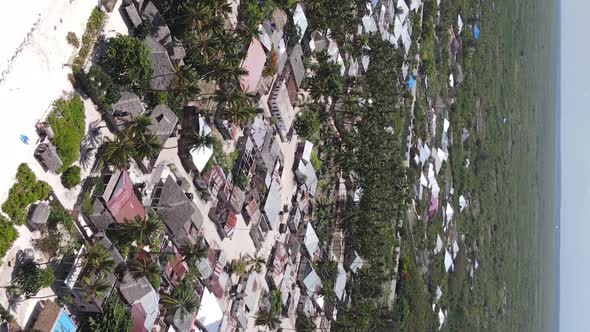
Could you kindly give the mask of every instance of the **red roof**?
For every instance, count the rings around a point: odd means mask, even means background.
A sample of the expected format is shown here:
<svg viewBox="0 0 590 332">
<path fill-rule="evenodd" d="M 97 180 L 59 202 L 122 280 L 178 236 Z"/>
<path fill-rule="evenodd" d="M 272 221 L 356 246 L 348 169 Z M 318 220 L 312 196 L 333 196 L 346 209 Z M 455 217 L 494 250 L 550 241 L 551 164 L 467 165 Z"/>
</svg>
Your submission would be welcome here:
<svg viewBox="0 0 590 332">
<path fill-rule="evenodd" d="M 237 223 L 237 217 L 235 213 L 231 210 L 229 210 L 228 213 L 225 225 L 225 228 L 235 228 L 235 227 Z"/>
<path fill-rule="evenodd" d="M 144 218 L 145 216 L 145 211 L 143 206 L 135 194 L 133 189 L 133 185 L 126 171 L 122 169 L 119 179 L 107 204 L 107 206 L 114 218 L 119 223 L 123 223 L 127 220 L 132 220 L 137 216 Z"/>
<path fill-rule="evenodd" d="M 248 71 L 248 74 L 240 77 L 240 85 L 244 93 L 254 93 L 261 78 L 263 69 L 266 62 L 266 54 L 260 42 L 254 37 L 250 43 L 246 57 L 242 64 L 242 68 Z"/>
<path fill-rule="evenodd" d="M 131 313 L 132 318 L 133 322 L 132 327 L 132 332 L 148 332 L 145 328 L 146 313 L 142 305 L 138 302 L 132 306 Z"/>
</svg>

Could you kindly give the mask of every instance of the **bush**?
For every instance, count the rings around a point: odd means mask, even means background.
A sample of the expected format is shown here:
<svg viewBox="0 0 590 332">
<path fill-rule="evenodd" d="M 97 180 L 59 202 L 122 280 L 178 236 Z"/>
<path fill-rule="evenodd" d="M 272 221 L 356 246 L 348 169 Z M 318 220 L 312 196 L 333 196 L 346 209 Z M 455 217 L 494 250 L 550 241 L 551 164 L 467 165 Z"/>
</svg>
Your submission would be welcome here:
<svg viewBox="0 0 590 332">
<path fill-rule="evenodd" d="M 13 224 L 4 217 L 0 216 L 0 258 L 2 258 L 10 248 L 18 236 L 18 234 Z"/>
<path fill-rule="evenodd" d="M 111 296 L 106 308 L 102 314 L 89 318 L 90 331 L 119 331 L 124 332 L 131 331 L 132 322 L 130 309 L 129 311 L 127 307 L 121 300 L 117 294 Z"/>
<path fill-rule="evenodd" d="M 149 55 L 149 51 L 143 41 L 135 37 L 119 35 L 108 40 L 104 56 L 101 60 L 102 67 L 115 83 L 130 89 L 137 93 L 142 95 L 148 87 L 152 72 Z"/>
<path fill-rule="evenodd" d="M 120 97 L 120 87 L 113 83 L 112 79 L 99 67 L 93 65 L 87 73 L 83 71 L 78 72 L 77 78 L 80 83 L 81 87 L 85 92 L 99 108 L 100 110 L 107 111 L 110 109 L 110 104 L 116 102 Z"/>
<path fill-rule="evenodd" d="M 317 114 L 314 112 L 309 110 L 305 110 L 298 113 L 296 118 L 294 122 L 294 128 L 298 136 L 307 139 L 315 135 L 319 132 L 320 124 Z"/>
<path fill-rule="evenodd" d="M 74 60 L 73 65 L 73 69 L 74 73 L 79 72 L 81 69 L 89 54 L 95 39 L 98 34 L 99 33 L 105 19 L 106 14 L 97 7 L 92 12 L 87 23 L 85 32 L 82 37 L 82 46 L 79 51 L 78 56 Z"/>
<path fill-rule="evenodd" d="M 320 159 L 318 158 L 317 153 L 316 151 L 312 151 L 310 156 L 310 160 L 315 171 L 318 172 L 321 168 L 322 163 Z"/>
<path fill-rule="evenodd" d="M 25 295 L 26 298 L 36 295 L 42 288 L 48 287 L 55 281 L 54 272 L 52 268 L 41 269 L 37 263 L 30 259 L 18 267 L 16 271 L 16 276 L 14 280 L 14 285 L 17 286 L 21 294 Z"/>
<path fill-rule="evenodd" d="M 80 183 L 80 168 L 77 166 L 69 166 L 71 167 L 67 168 L 61 176 L 61 181 L 64 186 L 65 187 L 69 189 L 73 188 L 74 187 Z"/>
<path fill-rule="evenodd" d="M 78 48 L 80 45 L 79 40 L 74 32 L 68 32 L 67 36 L 66 34 L 66 39 L 70 45 L 75 46 L 73 47 Z"/>
<path fill-rule="evenodd" d="M 55 134 L 51 141 L 55 145 L 57 152 L 63 163 L 63 165 L 59 172 L 63 171 L 79 158 L 80 145 L 83 139 L 85 132 L 85 115 L 83 102 L 78 95 L 69 100 L 59 99 L 54 103 L 53 110 L 49 115 L 47 120 L 51 126 Z"/>
<path fill-rule="evenodd" d="M 16 177 L 17 181 L 9 191 L 8 199 L 1 206 L 2 210 L 11 218 L 12 222 L 19 224 L 24 224 L 26 217 L 25 208 L 31 204 L 38 201 L 47 199 L 51 190 L 50 186 L 45 182 L 41 181 L 37 181 L 35 176 L 29 167 L 25 164 L 21 164 L 18 168 Z"/>
</svg>

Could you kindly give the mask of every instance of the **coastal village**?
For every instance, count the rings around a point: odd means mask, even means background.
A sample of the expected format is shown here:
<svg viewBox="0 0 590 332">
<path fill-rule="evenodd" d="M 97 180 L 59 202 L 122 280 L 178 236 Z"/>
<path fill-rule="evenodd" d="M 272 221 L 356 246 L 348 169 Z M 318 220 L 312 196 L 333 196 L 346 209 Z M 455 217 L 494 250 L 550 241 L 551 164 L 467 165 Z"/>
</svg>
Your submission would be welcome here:
<svg viewBox="0 0 590 332">
<path fill-rule="evenodd" d="M 78 50 L 71 62 L 73 92 L 64 95 L 34 127 L 39 137 L 20 137 L 24 144 L 35 144 L 34 163 L 21 165 L 3 208 L 1 248 L 4 258 L 0 273 L 4 289 L 0 294 L 2 330 L 11 331 L 215 331 L 314 331 L 353 330 L 340 321 L 341 313 L 348 315 L 358 288 L 351 286 L 371 274 L 371 261 L 349 241 L 352 232 L 345 226 L 351 206 L 362 206 L 367 191 L 356 173 L 334 163 L 328 134 L 343 140 L 344 133 L 358 131 L 352 114 L 337 115 L 346 102 L 332 97 L 333 89 L 343 89 L 338 82 L 361 80 L 378 59 L 373 57 L 368 38 L 378 39 L 394 49 L 400 65 L 389 70 L 398 74 L 388 78 L 405 115 L 381 126 L 379 134 L 402 137 L 399 151 L 395 152 L 408 198 L 400 216 L 391 216 L 393 271 L 377 292 L 388 294 L 388 307 L 393 310 L 399 281 L 407 280 L 407 259 L 413 259 L 425 275 L 436 266 L 449 272 L 461 267 L 473 278 L 480 265 L 475 251 L 456 228 L 456 216 L 478 208 L 470 193 L 452 184 L 451 147 L 470 141 L 473 127 L 456 127 L 449 108 L 464 79 L 463 53 L 475 49 L 481 32 L 477 13 L 466 12 L 443 29 L 445 69 L 433 68 L 433 45 L 424 39 L 425 17 L 440 26 L 440 1 L 377 0 L 364 2 L 355 17 L 354 33 L 344 35 L 348 43 L 344 48 L 332 32 L 312 23 L 317 1 L 285 1 L 270 6 L 270 2 L 209 0 L 184 8 L 181 1 L 106 0 L 93 10 L 83 35 L 68 34 L 67 39 Z M 450 313 L 444 303 L 446 286 L 433 284 L 430 302 L 436 328 L 441 329 Z M 317 115 L 311 116 L 310 105 L 319 100 L 331 116 L 320 125 Z M 348 89 L 354 107 L 370 109 L 375 100 L 357 97 Z M 400 232 L 411 233 L 411 255 L 400 244 Z M 452 167 L 469 170 L 469 157 L 460 155 Z M 430 96 L 444 90 L 449 96 Z"/>
</svg>

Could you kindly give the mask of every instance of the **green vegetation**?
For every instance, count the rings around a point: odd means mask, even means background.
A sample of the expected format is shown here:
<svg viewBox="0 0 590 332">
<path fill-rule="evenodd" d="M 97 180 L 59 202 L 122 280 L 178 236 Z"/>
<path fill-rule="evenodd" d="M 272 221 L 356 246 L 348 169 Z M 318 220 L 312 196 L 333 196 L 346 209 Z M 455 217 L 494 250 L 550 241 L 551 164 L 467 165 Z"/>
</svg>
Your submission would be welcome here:
<svg viewBox="0 0 590 332">
<path fill-rule="evenodd" d="M 110 164 L 119 169 L 126 168 L 129 164 L 130 159 L 135 159 L 138 163 L 146 160 L 150 160 L 157 156 L 162 147 L 157 137 L 148 129 L 153 120 L 150 116 L 144 114 L 136 117 L 133 121 L 126 123 L 122 131 L 118 133 L 114 140 L 108 140 L 102 147 L 101 162 Z"/>
<path fill-rule="evenodd" d="M 120 86 L 113 83 L 113 81 L 100 67 L 93 65 L 86 74 L 83 70 L 78 72 L 78 81 L 85 92 L 100 109 L 105 111 L 110 109 L 110 104 L 115 103 L 120 97 Z"/>
<path fill-rule="evenodd" d="M 95 332 L 113 331 L 130 332 L 132 327 L 132 323 L 131 312 L 125 304 L 121 300 L 117 294 L 111 296 L 103 313 L 89 318 L 90 327 L 90 331 Z"/>
<path fill-rule="evenodd" d="M 298 136 L 305 139 L 309 139 L 318 135 L 320 127 L 320 123 L 319 119 L 317 115 L 313 110 L 305 109 L 298 113 L 295 120 L 293 125 L 294 129 Z"/>
<path fill-rule="evenodd" d="M 101 61 L 102 69 L 112 78 L 113 82 L 125 88 L 127 88 L 141 95 L 147 90 L 152 73 L 149 55 L 149 50 L 142 40 L 129 36 L 118 35 L 118 36 L 111 38 L 107 41 L 106 49 Z"/>
<path fill-rule="evenodd" d="M 69 189 L 73 188 L 74 187 L 80 183 L 80 168 L 77 166 L 69 166 L 71 167 L 67 168 L 61 176 L 61 181 L 64 186 L 65 187 Z"/>
<path fill-rule="evenodd" d="M 55 280 L 53 269 L 49 267 L 41 270 L 40 266 L 31 259 L 30 259 L 16 267 L 16 275 L 11 284 L 16 288 L 16 295 L 23 295 L 28 298 L 37 294 L 42 288 L 49 287 Z"/>
<path fill-rule="evenodd" d="M 25 164 L 21 164 L 18 168 L 16 176 L 16 182 L 9 191 L 8 199 L 2 204 L 2 210 L 10 217 L 12 222 L 19 224 L 23 224 L 26 220 L 26 213 L 25 209 L 31 204 L 38 201 L 47 199 L 51 190 L 50 186 L 45 182 L 37 180 L 31 169 Z"/>
<path fill-rule="evenodd" d="M 11 247 L 13 242 L 17 239 L 18 235 L 17 231 L 12 223 L 2 216 L 0 216 L 0 258 L 4 257 L 4 256 Z"/>
<path fill-rule="evenodd" d="M 73 220 L 68 210 L 64 208 L 56 202 L 52 202 L 50 206 L 50 214 L 47 221 L 47 228 L 43 233 L 42 237 L 34 240 L 34 245 L 36 249 L 41 251 L 51 258 L 62 255 L 68 254 L 74 251 L 77 246 L 77 231 Z"/>
<path fill-rule="evenodd" d="M 79 158 L 80 149 L 80 145 L 83 139 L 85 132 L 85 117 L 84 104 L 79 96 L 75 96 L 69 100 L 60 99 L 55 102 L 52 110 L 47 119 L 55 134 L 51 141 L 55 146 L 58 154 L 63 162 L 63 167 L 58 171 L 62 172 Z"/>
<path fill-rule="evenodd" d="M 311 153 L 310 158 L 310 160 L 312 164 L 315 171 L 317 172 L 321 169 L 322 163 L 320 159 L 318 158 L 317 153 L 314 149 Z"/>
<path fill-rule="evenodd" d="M 194 292 L 192 285 L 186 277 L 174 289 L 170 295 L 166 294 L 162 294 L 160 297 L 160 303 L 166 317 L 173 317 L 178 312 L 181 319 L 183 319 L 189 315 L 195 313 L 198 308 L 198 300 Z"/>
<path fill-rule="evenodd" d="M 67 36 L 66 34 L 66 39 L 70 45 L 71 45 L 76 48 L 77 48 L 81 45 L 80 44 L 79 40 L 74 32 L 68 32 Z"/>
<path fill-rule="evenodd" d="M 7 310 L 4 306 L 0 305 L 0 319 L 1 317 L 2 321 L 9 322 L 9 323 L 14 321 L 14 317 L 12 315 L 9 310 Z"/>
<path fill-rule="evenodd" d="M 82 45 L 77 56 L 74 60 L 72 68 L 75 73 L 81 70 L 90 52 L 104 22 L 106 14 L 97 7 L 92 11 L 92 12 L 86 25 L 86 29 L 82 37 Z"/>
</svg>

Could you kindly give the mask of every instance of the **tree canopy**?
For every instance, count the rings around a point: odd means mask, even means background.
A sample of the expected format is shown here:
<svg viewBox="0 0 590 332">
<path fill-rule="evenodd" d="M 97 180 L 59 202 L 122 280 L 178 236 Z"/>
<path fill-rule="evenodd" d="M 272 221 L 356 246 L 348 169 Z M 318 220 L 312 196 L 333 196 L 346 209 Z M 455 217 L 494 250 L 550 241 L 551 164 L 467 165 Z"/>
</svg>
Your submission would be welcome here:
<svg viewBox="0 0 590 332">
<path fill-rule="evenodd" d="M 115 83 L 139 93 L 143 92 L 147 89 L 152 73 L 148 48 L 140 39 L 130 36 L 118 35 L 118 36 L 108 39 L 105 52 L 101 60 L 101 64 L 106 73 L 112 78 Z"/>
</svg>

